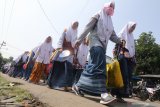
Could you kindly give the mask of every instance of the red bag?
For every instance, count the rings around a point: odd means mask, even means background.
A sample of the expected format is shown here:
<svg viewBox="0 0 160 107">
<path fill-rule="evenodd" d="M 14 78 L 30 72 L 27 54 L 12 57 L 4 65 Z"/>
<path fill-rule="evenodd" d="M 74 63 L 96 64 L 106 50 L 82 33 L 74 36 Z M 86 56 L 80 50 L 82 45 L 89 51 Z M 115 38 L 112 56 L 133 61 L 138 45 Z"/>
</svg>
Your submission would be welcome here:
<svg viewBox="0 0 160 107">
<path fill-rule="evenodd" d="M 23 67 L 24 70 L 26 70 L 27 66 L 27 64 L 24 64 Z"/>
<path fill-rule="evenodd" d="M 47 65 L 47 67 L 46 74 L 49 75 L 49 73 L 51 70 L 53 66 L 53 64 L 51 63 Z"/>
</svg>

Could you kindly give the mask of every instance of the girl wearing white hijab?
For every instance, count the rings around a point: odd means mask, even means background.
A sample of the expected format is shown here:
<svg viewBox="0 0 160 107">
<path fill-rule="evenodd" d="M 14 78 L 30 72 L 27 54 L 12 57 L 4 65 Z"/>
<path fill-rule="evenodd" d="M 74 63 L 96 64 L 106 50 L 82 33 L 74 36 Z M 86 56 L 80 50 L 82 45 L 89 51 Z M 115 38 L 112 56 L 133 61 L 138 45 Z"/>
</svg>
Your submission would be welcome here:
<svg viewBox="0 0 160 107">
<path fill-rule="evenodd" d="M 40 80 L 42 75 L 46 70 L 47 66 L 50 62 L 50 57 L 53 50 L 54 50 L 52 46 L 52 39 L 49 35 L 49 37 L 47 37 L 45 41 L 43 42 L 45 43 L 42 43 L 35 54 L 34 58 L 32 59 L 35 59 L 35 63 L 31 74 L 29 80 L 29 82 L 34 82 L 32 83 L 38 84 Z"/>
<path fill-rule="evenodd" d="M 26 65 L 26 69 L 24 78 L 27 82 L 30 76 L 35 62 L 34 63 L 33 59 L 35 55 L 35 54 L 39 48 L 41 46 L 38 46 L 36 47 L 30 51 L 30 52 Z"/>
<path fill-rule="evenodd" d="M 75 42 L 77 38 L 78 27 L 79 23 L 77 21 L 73 22 L 71 26 L 67 29 L 66 28 L 59 40 L 58 45 L 58 49 L 62 51 L 63 50 L 70 50 L 73 55 L 74 53 L 74 48 Z"/>
<path fill-rule="evenodd" d="M 134 68 L 135 60 L 134 61 L 135 53 L 135 44 L 133 34 L 134 29 L 135 31 L 136 23 L 134 22 L 128 22 L 130 23 L 126 24 L 119 34 L 119 37 L 123 40 L 124 40 L 123 46 L 121 47 L 120 52 L 118 56 L 119 61 L 121 69 L 123 79 L 124 87 L 120 89 L 112 89 L 112 94 L 116 95 L 118 103 L 119 102 L 125 103 L 126 101 L 123 100 L 122 97 L 129 97 L 131 88 L 132 76 L 132 72 Z"/>
<path fill-rule="evenodd" d="M 102 10 L 92 17 L 90 21 L 86 26 L 84 30 L 76 42 L 75 46 L 76 48 L 79 47 L 79 46 L 88 34 L 89 34 L 89 38 L 90 58 L 89 63 L 82 73 L 80 78 L 78 82 L 72 89 L 77 95 L 82 95 L 81 91 L 82 91 L 89 94 L 96 95 L 101 95 L 101 99 L 100 103 L 105 104 L 106 104 L 116 99 L 109 94 L 107 94 L 106 83 L 106 76 L 107 78 L 106 71 L 106 55 L 105 57 L 107 45 L 109 40 L 110 40 L 116 43 L 120 43 L 121 40 L 116 36 L 112 22 L 111 16 L 113 15 L 115 6 L 115 4 L 112 0 L 112 2 L 106 3 L 102 9 Z"/>
<path fill-rule="evenodd" d="M 13 75 L 13 77 L 18 77 L 22 78 L 24 73 L 25 73 L 25 69 L 24 71 L 23 66 L 26 62 L 28 58 L 28 53 L 30 52 L 27 51 L 25 52 L 21 55 L 15 60 L 17 66 L 15 68 L 18 70 L 14 70 Z"/>
<path fill-rule="evenodd" d="M 79 63 L 82 68 L 84 68 L 86 64 L 88 52 L 89 51 L 88 48 L 87 37 L 80 46 L 78 50 L 77 56 L 78 60 Z"/>
<path fill-rule="evenodd" d="M 76 21 L 77 22 L 73 22 L 71 26 L 63 32 L 63 33 L 58 43 L 58 49 L 56 49 L 62 52 L 64 50 L 69 50 L 71 53 L 70 58 L 69 58 L 65 61 L 61 62 L 63 61 L 53 61 L 54 65 L 49 75 L 48 82 L 49 87 L 54 89 L 66 91 L 72 90 L 71 89 L 73 82 L 73 57 L 75 53 L 74 47 L 76 39 L 77 39 L 77 34 L 78 24 L 80 24 Z"/>
<path fill-rule="evenodd" d="M 128 24 L 124 26 L 124 27 L 119 34 L 119 36 L 121 39 L 126 41 L 126 43 L 125 48 L 129 50 L 129 55 L 130 53 L 129 57 L 134 57 L 135 55 L 135 43 L 134 39 L 133 32 L 136 26 L 136 23 L 134 22 L 128 22 Z"/>
</svg>

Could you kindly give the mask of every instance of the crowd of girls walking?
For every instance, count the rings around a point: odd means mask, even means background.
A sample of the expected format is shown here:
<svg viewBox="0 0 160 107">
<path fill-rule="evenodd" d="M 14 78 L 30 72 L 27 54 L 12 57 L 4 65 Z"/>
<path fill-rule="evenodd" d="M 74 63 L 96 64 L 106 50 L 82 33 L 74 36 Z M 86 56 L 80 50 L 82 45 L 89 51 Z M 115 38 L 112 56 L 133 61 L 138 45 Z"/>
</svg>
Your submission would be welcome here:
<svg viewBox="0 0 160 107">
<path fill-rule="evenodd" d="M 71 24 L 67 29 L 65 29 L 60 38 L 58 43 L 58 47 L 56 49 L 52 47 L 52 42 L 54 41 L 51 36 L 48 36 L 40 46 L 33 48 L 30 52 L 26 51 L 15 60 L 9 70 L 5 72 L 10 76 L 14 77 L 18 77 L 27 81 L 34 84 L 40 84 L 40 80 L 48 85 L 48 87 L 52 89 L 61 90 L 69 92 L 72 91 L 77 95 L 84 96 L 87 94 L 101 96 L 100 103 L 103 104 L 108 104 L 116 99 L 120 102 L 125 102 L 123 97 L 128 97 L 130 94 L 130 82 L 132 82 L 132 72 L 134 68 L 135 64 L 135 49 L 134 38 L 133 34 L 132 34 L 136 27 L 136 22 L 128 22 L 122 30 L 117 37 L 112 21 L 112 17 L 114 14 L 115 4 L 114 2 L 110 2 L 105 4 L 100 11 L 93 15 L 86 25 L 83 31 L 79 36 L 77 35 L 78 27 L 80 22 L 76 21 Z M 108 45 L 109 40 L 117 44 L 115 45 L 120 47 L 119 51 L 116 51 L 117 48 L 114 49 L 113 56 L 116 56 L 119 62 L 123 79 L 124 87 L 120 89 L 113 89 L 112 92 L 108 92 L 108 88 L 106 84 L 107 77 L 106 68 L 106 52 Z"/>
</svg>

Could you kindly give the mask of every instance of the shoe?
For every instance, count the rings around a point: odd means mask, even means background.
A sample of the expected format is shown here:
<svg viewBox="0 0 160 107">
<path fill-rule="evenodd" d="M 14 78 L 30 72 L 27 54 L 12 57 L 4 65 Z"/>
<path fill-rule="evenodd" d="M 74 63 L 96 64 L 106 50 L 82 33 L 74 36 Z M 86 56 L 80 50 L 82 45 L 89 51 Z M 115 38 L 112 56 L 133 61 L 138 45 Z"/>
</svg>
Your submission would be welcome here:
<svg viewBox="0 0 160 107">
<path fill-rule="evenodd" d="M 75 85 L 73 86 L 72 87 L 72 91 L 77 95 L 79 95 L 79 90 L 77 86 Z"/>
<path fill-rule="evenodd" d="M 84 97 L 84 95 L 83 91 L 79 90 L 79 95 L 82 97 Z"/>
<path fill-rule="evenodd" d="M 111 96 L 110 93 L 106 98 L 102 98 L 101 96 L 101 100 L 100 103 L 105 105 L 110 103 L 113 102 L 116 98 Z"/>
<path fill-rule="evenodd" d="M 25 81 L 28 81 L 28 79 L 25 79 Z"/>
<path fill-rule="evenodd" d="M 72 90 L 75 94 L 83 97 L 84 95 L 75 84 L 72 88 Z"/>
<path fill-rule="evenodd" d="M 125 100 L 121 98 L 117 98 L 116 101 L 120 103 L 127 103 L 127 101 L 125 101 Z"/>
</svg>

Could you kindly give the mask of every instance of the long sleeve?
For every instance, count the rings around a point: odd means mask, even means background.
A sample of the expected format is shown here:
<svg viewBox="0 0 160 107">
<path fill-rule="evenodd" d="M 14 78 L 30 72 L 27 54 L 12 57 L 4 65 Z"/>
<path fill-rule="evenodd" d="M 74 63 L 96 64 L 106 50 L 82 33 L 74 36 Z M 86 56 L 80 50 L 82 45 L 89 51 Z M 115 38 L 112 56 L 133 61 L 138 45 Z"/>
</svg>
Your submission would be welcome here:
<svg viewBox="0 0 160 107">
<path fill-rule="evenodd" d="M 57 48 L 62 48 L 65 35 L 66 35 L 66 32 L 64 31 L 59 40 Z"/>
<path fill-rule="evenodd" d="M 96 15 L 90 19 L 89 23 L 86 25 L 84 30 L 81 34 L 77 41 L 81 43 L 85 38 L 91 30 L 93 30 L 96 25 L 97 21 L 98 21 L 99 15 L 98 14 Z"/>
<path fill-rule="evenodd" d="M 50 57 L 52 54 L 52 52 L 55 50 L 52 46 L 51 49 L 49 53 Z"/>
<path fill-rule="evenodd" d="M 114 30 L 110 38 L 110 40 L 115 43 L 120 43 L 122 41 L 120 39 L 116 34 Z"/>
<path fill-rule="evenodd" d="M 76 46 L 75 45 L 75 41 L 77 40 L 77 36 L 75 37 L 71 40 L 72 47 Z"/>
<path fill-rule="evenodd" d="M 37 50 L 33 59 L 36 59 L 38 56 L 40 52 L 42 44 Z"/>
</svg>

